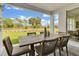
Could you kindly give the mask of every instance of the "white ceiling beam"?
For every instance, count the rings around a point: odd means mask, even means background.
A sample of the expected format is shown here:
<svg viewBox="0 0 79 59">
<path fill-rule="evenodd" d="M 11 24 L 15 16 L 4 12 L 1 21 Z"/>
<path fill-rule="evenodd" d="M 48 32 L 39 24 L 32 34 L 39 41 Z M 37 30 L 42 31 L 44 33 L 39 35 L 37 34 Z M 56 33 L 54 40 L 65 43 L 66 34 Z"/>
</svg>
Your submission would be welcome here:
<svg viewBox="0 0 79 59">
<path fill-rule="evenodd" d="M 26 3 L 7 3 L 10 5 L 23 8 L 27 8 L 32 10 L 44 13 L 50 15 L 52 13 L 50 11 L 37 7 L 31 5 Z"/>
</svg>

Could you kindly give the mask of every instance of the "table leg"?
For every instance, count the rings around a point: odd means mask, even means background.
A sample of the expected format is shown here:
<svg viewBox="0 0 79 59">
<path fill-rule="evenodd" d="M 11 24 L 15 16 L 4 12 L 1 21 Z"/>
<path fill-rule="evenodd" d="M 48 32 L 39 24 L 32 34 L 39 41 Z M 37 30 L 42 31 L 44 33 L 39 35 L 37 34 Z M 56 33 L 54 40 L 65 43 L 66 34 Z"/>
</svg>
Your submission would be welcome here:
<svg viewBox="0 0 79 59">
<path fill-rule="evenodd" d="M 61 57 L 61 48 L 59 46 L 59 54 Z"/>
<path fill-rule="evenodd" d="M 30 47 L 31 48 L 31 52 L 28 54 L 31 56 L 35 56 L 34 44 L 31 44 Z"/>
</svg>

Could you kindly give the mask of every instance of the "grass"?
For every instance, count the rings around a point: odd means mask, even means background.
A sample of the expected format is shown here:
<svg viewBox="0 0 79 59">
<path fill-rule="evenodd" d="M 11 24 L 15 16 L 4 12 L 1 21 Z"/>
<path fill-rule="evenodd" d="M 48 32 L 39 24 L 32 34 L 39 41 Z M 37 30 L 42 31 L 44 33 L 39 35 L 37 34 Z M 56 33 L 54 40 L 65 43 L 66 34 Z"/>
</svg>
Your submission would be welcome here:
<svg viewBox="0 0 79 59">
<path fill-rule="evenodd" d="M 3 31 L 3 39 L 8 36 L 10 37 L 12 44 L 16 44 L 19 43 L 19 37 L 22 36 L 27 36 L 27 33 L 31 31 L 34 31 L 32 30 L 28 31 L 30 30 L 25 31 L 21 31 L 15 30 L 17 31 L 13 31 L 5 30 L 7 31 Z M 37 36 L 38 35 L 40 34 L 39 30 L 37 30 L 39 31 L 35 30 Z M 55 28 L 55 32 L 57 32 L 59 30 Z"/>
<path fill-rule="evenodd" d="M 12 44 L 16 44 L 19 43 L 19 37 L 22 36 L 27 36 L 27 32 L 18 32 L 20 31 L 16 32 L 6 31 L 8 32 L 3 32 L 3 39 L 8 36 L 10 36 Z M 41 33 L 37 32 L 36 31 L 36 35 L 39 35 Z"/>
<path fill-rule="evenodd" d="M 9 32 L 3 32 L 3 38 L 8 37 L 6 36 L 10 36 L 12 43 L 13 44 L 17 44 L 19 40 L 18 40 L 20 36 L 27 36 L 27 32 L 13 32 L 7 31 Z"/>
</svg>

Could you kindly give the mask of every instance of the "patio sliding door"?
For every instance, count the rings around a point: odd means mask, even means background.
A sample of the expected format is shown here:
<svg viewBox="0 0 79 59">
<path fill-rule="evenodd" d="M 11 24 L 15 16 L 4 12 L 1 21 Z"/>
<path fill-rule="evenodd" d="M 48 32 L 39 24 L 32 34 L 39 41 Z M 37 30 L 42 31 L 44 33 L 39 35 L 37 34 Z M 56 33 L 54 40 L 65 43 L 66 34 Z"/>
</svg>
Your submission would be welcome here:
<svg viewBox="0 0 79 59">
<path fill-rule="evenodd" d="M 70 31 L 74 31 L 76 26 L 75 22 L 75 18 L 73 17 L 68 17 L 67 20 L 67 30 Z"/>
</svg>

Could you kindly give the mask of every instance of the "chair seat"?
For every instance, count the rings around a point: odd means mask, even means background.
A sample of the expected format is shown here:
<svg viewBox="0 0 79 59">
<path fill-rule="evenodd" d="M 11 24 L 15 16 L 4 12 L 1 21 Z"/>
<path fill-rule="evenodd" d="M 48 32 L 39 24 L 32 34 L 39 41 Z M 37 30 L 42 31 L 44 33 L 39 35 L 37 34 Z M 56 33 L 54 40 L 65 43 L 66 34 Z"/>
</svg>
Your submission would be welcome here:
<svg viewBox="0 0 79 59">
<path fill-rule="evenodd" d="M 54 46 L 51 45 L 53 44 L 45 44 L 44 48 L 43 49 L 42 55 L 47 55 L 53 52 L 54 50 Z M 35 47 L 35 49 L 39 56 L 40 54 L 41 56 L 41 46 L 43 45 L 39 45 Z"/>
<path fill-rule="evenodd" d="M 18 56 L 23 54 L 26 53 L 30 52 L 31 51 L 28 46 L 21 47 L 17 46 L 15 47 L 13 47 L 12 55 L 14 56 Z"/>
</svg>

